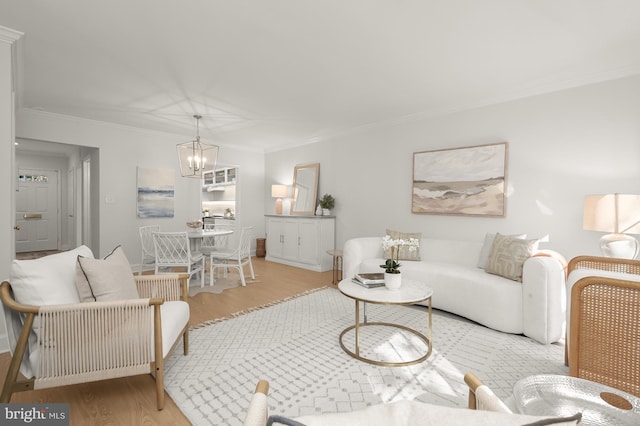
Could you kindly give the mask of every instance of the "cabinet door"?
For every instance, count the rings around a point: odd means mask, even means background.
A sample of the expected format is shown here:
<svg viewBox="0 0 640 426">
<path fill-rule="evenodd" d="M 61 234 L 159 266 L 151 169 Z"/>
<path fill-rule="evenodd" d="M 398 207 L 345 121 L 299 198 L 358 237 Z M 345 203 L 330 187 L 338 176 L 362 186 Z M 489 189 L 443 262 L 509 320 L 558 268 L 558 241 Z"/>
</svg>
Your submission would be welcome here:
<svg viewBox="0 0 640 426">
<path fill-rule="evenodd" d="M 267 223 L 267 250 L 270 256 L 281 258 L 283 257 L 283 220 L 274 218 L 268 218 Z"/>
<path fill-rule="evenodd" d="M 285 219 L 283 225 L 283 253 L 282 258 L 290 260 L 298 260 L 299 245 L 298 226 L 299 228 L 298 220 L 294 219 Z"/>
<path fill-rule="evenodd" d="M 301 220 L 299 226 L 299 240 L 298 261 L 311 264 L 319 264 L 320 238 L 320 224 L 318 220 Z"/>
</svg>

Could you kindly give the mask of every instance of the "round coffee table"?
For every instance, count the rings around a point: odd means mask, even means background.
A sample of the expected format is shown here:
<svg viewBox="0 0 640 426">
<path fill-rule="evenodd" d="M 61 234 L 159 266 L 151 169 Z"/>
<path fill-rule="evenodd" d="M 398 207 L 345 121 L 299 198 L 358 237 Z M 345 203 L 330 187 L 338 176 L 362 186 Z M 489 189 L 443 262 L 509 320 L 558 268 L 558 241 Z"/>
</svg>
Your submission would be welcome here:
<svg viewBox="0 0 640 426">
<path fill-rule="evenodd" d="M 376 365 L 389 367 L 414 365 L 425 360 L 432 354 L 432 309 L 431 298 L 433 294 L 433 290 L 425 285 L 411 280 L 403 279 L 401 289 L 390 291 L 386 287 L 366 288 L 353 282 L 349 279 L 344 279 L 338 285 L 339 292 L 355 301 L 355 325 L 348 327 L 342 331 L 339 338 L 340 346 L 347 354 L 361 361 Z M 383 326 L 401 329 L 418 337 L 428 346 L 428 352 L 416 359 L 398 362 L 382 361 L 371 359 L 360 355 L 360 328 L 366 326 Z M 428 300 L 428 330 L 427 336 L 416 330 L 403 325 L 384 322 L 368 322 L 366 314 L 366 303 L 390 305 L 411 305 Z M 355 346 L 354 350 L 349 349 L 343 342 L 344 335 L 355 328 Z M 364 321 L 360 323 L 360 302 L 364 303 Z"/>
</svg>

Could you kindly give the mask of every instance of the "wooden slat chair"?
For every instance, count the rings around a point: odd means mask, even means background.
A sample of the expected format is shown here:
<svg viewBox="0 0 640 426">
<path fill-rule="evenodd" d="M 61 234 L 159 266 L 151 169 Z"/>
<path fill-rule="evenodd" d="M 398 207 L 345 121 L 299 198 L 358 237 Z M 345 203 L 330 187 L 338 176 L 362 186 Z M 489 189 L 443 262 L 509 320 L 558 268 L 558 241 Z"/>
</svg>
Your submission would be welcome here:
<svg viewBox="0 0 640 426">
<path fill-rule="evenodd" d="M 164 361 L 183 338 L 184 355 L 188 354 L 189 307 L 186 301 L 188 297 L 188 274 L 172 274 L 168 275 L 133 275 L 140 299 L 63 304 L 26 305 L 16 302 L 10 283 L 5 280 L 0 287 L 0 298 L 4 305 L 12 356 L 0 398 L 0 402 L 9 403 L 13 393 L 143 374 L 155 375 L 158 410 L 164 408 Z"/>
<path fill-rule="evenodd" d="M 599 276 L 589 276 L 578 280 L 571 288 L 571 304 L 569 356 L 569 375 L 604 384 L 640 397 L 640 282 Z"/>
</svg>

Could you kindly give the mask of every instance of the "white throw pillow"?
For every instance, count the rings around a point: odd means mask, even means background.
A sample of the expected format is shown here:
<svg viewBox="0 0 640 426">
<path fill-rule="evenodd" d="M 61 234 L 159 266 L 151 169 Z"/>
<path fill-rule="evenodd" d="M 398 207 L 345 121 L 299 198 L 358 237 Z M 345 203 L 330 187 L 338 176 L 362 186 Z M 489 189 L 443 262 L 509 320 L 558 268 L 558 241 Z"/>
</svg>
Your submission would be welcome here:
<svg viewBox="0 0 640 426">
<path fill-rule="evenodd" d="M 93 258 L 93 252 L 86 246 L 81 246 L 72 250 L 31 260 L 14 260 L 10 272 L 10 282 L 16 301 L 22 304 L 36 306 L 77 303 L 80 301 L 75 284 L 75 276 L 76 260 L 79 255 L 89 258 Z"/>
<path fill-rule="evenodd" d="M 137 289 L 131 267 L 121 247 L 119 246 L 103 259 L 97 259 L 78 256 L 77 261 L 76 278 L 75 282 L 81 302 L 107 301 L 113 301 L 139 298 Z"/>
<path fill-rule="evenodd" d="M 496 235 L 496 233 L 486 233 L 483 245 L 478 260 L 477 267 L 481 269 L 486 269 L 487 264 L 489 257 Z M 514 234 L 508 236 L 520 239 L 526 239 L 527 234 Z"/>
</svg>

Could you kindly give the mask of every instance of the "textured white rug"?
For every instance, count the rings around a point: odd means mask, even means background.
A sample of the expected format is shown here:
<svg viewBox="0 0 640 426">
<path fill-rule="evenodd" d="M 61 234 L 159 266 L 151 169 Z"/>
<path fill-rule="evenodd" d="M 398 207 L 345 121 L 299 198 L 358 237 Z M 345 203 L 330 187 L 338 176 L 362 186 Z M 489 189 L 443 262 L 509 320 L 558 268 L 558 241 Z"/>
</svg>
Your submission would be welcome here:
<svg viewBox="0 0 640 426">
<path fill-rule="evenodd" d="M 269 402 L 270 413 L 293 417 L 315 413 L 349 411 L 377 403 L 408 399 L 449 406 L 465 407 L 467 403 L 467 389 L 462 376 L 467 372 L 473 372 L 502 398 L 509 397 L 513 386 L 520 378 L 539 373 L 568 374 L 564 362 L 564 347 L 560 345 L 542 345 L 524 336 L 504 334 L 439 311 L 433 311 L 433 352 L 429 359 L 417 365 L 406 367 L 378 367 L 350 358 L 339 346 L 338 338 L 342 330 L 354 323 L 354 302 L 331 287 L 194 329 L 190 335 L 190 355 L 184 357 L 181 350 L 176 350 L 168 363 L 165 378 L 165 389 L 194 425 L 228 425 L 241 424 L 257 381 L 263 379 L 270 381 Z M 388 327 L 366 327 L 361 336 L 361 350 L 368 348 L 367 356 L 398 359 L 413 351 L 423 349 L 419 340 Z M 377 305 L 368 305 L 368 319 L 410 325 L 426 334 L 426 308 Z"/>
</svg>

